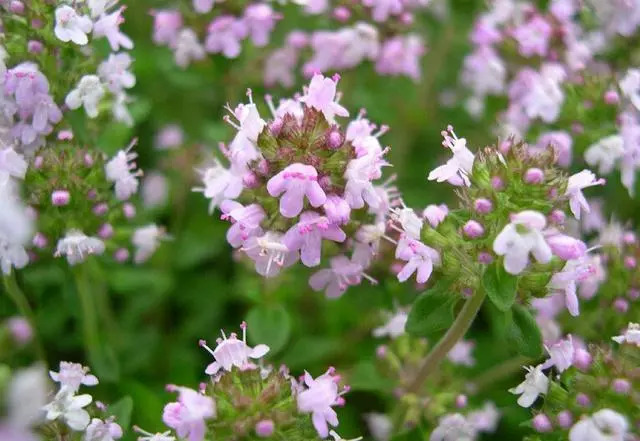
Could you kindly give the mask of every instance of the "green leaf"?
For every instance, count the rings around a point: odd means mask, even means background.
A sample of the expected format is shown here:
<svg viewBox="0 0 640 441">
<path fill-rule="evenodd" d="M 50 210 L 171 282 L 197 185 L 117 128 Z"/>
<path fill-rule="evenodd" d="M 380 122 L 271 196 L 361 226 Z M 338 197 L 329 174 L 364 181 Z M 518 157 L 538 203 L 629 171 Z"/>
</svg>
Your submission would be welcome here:
<svg viewBox="0 0 640 441">
<path fill-rule="evenodd" d="M 274 354 L 280 351 L 287 343 L 289 339 L 291 331 L 291 322 L 289 314 L 283 306 L 257 306 L 248 313 L 246 320 L 249 328 L 248 337 L 252 344 L 256 344 L 260 343 L 267 344 L 270 348 L 270 353 Z"/>
<path fill-rule="evenodd" d="M 528 357 L 535 358 L 540 357 L 543 351 L 542 338 L 541 333 L 534 318 L 526 307 L 516 304 L 512 307 L 512 320 L 507 335 L 507 341 L 514 346 L 515 350 L 520 354 Z"/>
<path fill-rule="evenodd" d="M 449 328 L 454 320 L 453 307 L 458 298 L 450 293 L 450 282 L 443 281 L 438 283 L 417 298 L 413 305 L 408 317 L 406 325 L 406 330 L 411 334 L 422 337 L 431 337 Z"/>
<path fill-rule="evenodd" d="M 126 396 L 115 403 L 109 406 L 108 410 L 109 414 L 115 417 L 117 423 L 126 431 L 130 425 L 131 417 L 133 409 L 133 400 L 130 396 Z"/>
<path fill-rule="evenodd" d="M 351 390 L 381 392 L 391 392 L 392 386 L 388 379 L 382 375 L 380 371 L 372 361 L 362 361 L 354 366 L 349 377 L 349 384 Z"/>
<path fill-rule="evenodd" d="M 506 272 L 502 266 L 495 262 L 487 267 L 482 279 L 482 284 L 487 293 L 488 297 L 497 308 L 502 311 L 508 311 L 514 303 L 516 296 L 518 278 Z"/>
</svg>

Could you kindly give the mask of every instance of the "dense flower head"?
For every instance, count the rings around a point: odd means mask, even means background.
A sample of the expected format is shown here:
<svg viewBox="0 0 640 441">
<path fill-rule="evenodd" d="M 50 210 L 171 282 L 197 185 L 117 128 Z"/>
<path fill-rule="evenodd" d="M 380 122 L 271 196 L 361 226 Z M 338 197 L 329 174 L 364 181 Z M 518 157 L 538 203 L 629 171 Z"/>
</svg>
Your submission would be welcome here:
<svg viewBox="0 0 640 441">
<path fill-rule="evenodd" d="M 226 167 L 218 160 L 211 166 L 200 171 L 204 187 L 196 189 L 211 200 L 210 208 L 220 206 L 223 219 L 232 223 L 227 235 L 229 243 L 247 254 L 254 262 L 258 273 L 270 277 L 299 260 L 306 266 L 312 267 L 323 263 L 323 242 L 334 242 L 333 257 L 339 249 L 347 253 L 354 250 L 354 244 L 348 241 L 347 231 L 353 231 L 355 225 L 376 217 L 386 218 L 389 200 L 387 187 L 377 185 L 375 181 L 382 177 L 382 168 L 388 164 L 384 158 L 386 151 L 377 139 L 388 129 L 384 127 L 374 133 L 375 126 L 361 115 L 347 124 L 341 122 L 349 113 L 338 101 L 340 95 L 336 89 L 339 77 L 329 78 L 317 74 L 300 97 L 281 100 L 277 108 L 269 95 L 266 100 L 273 119 L 263 120 L 249 91 L 249 104 L 239 104 L 225 120 L 237 130 L 235 138 L 222 152 L 230 164 Z M 323 270 L 310 281 L 315 290 L 326 287 L 332 297 L 341 294 L 348 286 L 360 283 L 372 252 L 361 247 L 347 267 L 336 267 L 338 260 L 332 260 L 334 272 Z"/>
</svg>

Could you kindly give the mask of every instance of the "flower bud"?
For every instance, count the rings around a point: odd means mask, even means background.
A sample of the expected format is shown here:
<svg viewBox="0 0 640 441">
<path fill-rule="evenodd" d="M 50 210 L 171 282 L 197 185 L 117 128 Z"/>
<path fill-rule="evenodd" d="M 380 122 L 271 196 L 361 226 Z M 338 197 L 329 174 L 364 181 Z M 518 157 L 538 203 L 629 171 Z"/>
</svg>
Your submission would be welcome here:
<svg viewBox="0 0 640 441">
<path fill-rule="evenodd" d="M 107 223 L 104 223 L 100 228 L 98 232 L 98 234 L 101 238 L 106 239 L 107 239 L 113 236 L 114 230 L 111 224 Z"/>
<path fill-rule="evenodd" d="M 631 384 L 628 380 L 619 378 L 613 381 L 611 386 L 613 391 L 619 394 L 624 395 L 625 395 L 629 393 L 631 389 Z"/>
<path fill-rule="evenodd" d="M 345 7 L 343 6 L 339 6 L 334 9 L 333 14 L 334 18 L 338 21 L 340 22 L 344 22 L 348 21 L 351 16 L 351 12 Z"/>
<path fill-rule="evenodd" d="M 70 200 L 70 194 L 68 191 L 64 190 L 57 190 L 52 192 L 51 197 L 52 204 L 56 206 L 65 206 L 69 204 Z"/>
<path fill-rule="evenodd" d="M 576 401 L 578 405 L 585 407 L 589 406 L 591 403 L 590 399 L 587 395 L 583 393 L 579 393 L 576 398 Z"/>
<path fill-rule="evenodd" d="M 94 161 L 92 156 L 88 153 L 86 153 L 83 159 L 85 166 L 90 167 L 94 164 Z"/>
<path fill-rule="evenodd" d="M 575 352 L 573 361 L 573 365 L 579 369 L 585 371 L 589 368 L 592 362 L 592 357 L 590 353 L 586 350 L 581 348 L 577 348 Z"/>
<path fill-rule="evenodd" d="M 242 177 L 244 186 L 250 189 L 256 188 L 259 184 L 259 181 L 255 173 L 251 172 L 249 172 Z"/>
<path fill-rule="evenodd" d="M 107 203 L 102 202 L 104 203 L 99 203 L 94 206 L 92 212 L 97 216 L 104 216 L 108 211 L 108 207 Z"/>
<path fill-rule="evenodd" d="M 566 214 L 561 210 L 556 209 L 555 211 L 554 209 L 550 215 L 550 220 L 555 224 L 559 225 L 563 225 L 566 219 Z"/>
<path fill-rule="evenodd" d="M 585 255 L 587 247 L 585 243 L 579 240 L 569 236 L 561 234 L 556 234 L 546 238 L 547 243 L 550 247 L 553 253 L 554 254 L 564 260 L 576 259 Z"/>
<path fill-rule="evenodd" d="M 463 394 L 461 394 L 456 397 L 456 407 L 461 408 L 463 408 L 467 406 L 468 402 L 467 396 Z"/>
<path fill-rule="evenodd" d="M 609 90 L 607 91 L 606 91 L 603 98 L 604 98 L 604 102 L 607 104 L 612 105 L 618 104 L 620 100 L 617 91 L 613 90 Z"/>
<path fill-rule="evenodd" d="M 491 179 L 491 184 L 492 188 L 499 191 L 503 189 L 504 187 L 504 183 L 501 177 L 497 176 L 493 176 Z"/>
<path fill-rule="evenodd" d="M 34 162 L 33 165 L 35 169 L 41 169 L 44 163 L 44 158 L 41 156 L 37 156 L 34 158 Z"/>
<path fill-rule="evenodd" d="M 439 205 L 430 205 L 426 207 L 422 214 L 424 218 L 426 218 L 430 225 L 435 228 L 444 220 L 448 213 L 448 207 L 444 204 Z"/>
<path fill-rule="evenodd" d="M 351 209 L 349 205 L 345 199 L 339 196 L 334 194 L 327 195 L 327 200 L 323 206 L 325 213 L 327 217 L 332 223 L 339 224 L 345 224 L 349 222 L 350 217 Z"/>
<path fill-rule="evenodd" d="M 34 236 L 32 242 L 35 247 L 39 249 L 44 249 L 48 245 L 48 241 L 46 237 L 46 236 L 39 232 L 37 232 Z"/>
<path fill-rule="evenodd" d="M 474 208 L 477 213 L 482 214 L 486 214 L 490 213 L 493 209 L 493 205 L 491 201 L 487 199 L 483 198 L 480 198 L 475 200 L 474 204 Z"/>
<path fill-rule="evenodd" d="M 119 262 L 122 263 L 128 260 L 129 256 L 129 251 L 125 248 L 120 248 L 114 252 L 114 259 Z"/>
<path fill-rule="evenodd" d="M 629 304 L 627 300 L 623 298 L 618 298 L 614 301 L 613 306 L 615 310 L 621 313 L 625 313 L 627 312 L 629 308 Z"/>
<path fill-rule="evenodd" d="M 493 262 L 493 257 L 489 252 L 483 251 L 479 253 L 478 254 L 478 261 L 483 264 L 487 264 L 487 265 Z"/>
<path fill-rule="evenodd" d="M 330 148 L 334 150 L 339 148 L 343 145 L 343 141 L 342 137 L 338 131 L 331 131 L 328 136 L 327 140 L 327 144 Z"/>
<path fill-rule="evenodd" d="M 7 327 L 13 339 L 19 344 L 23 345 L 29 343 L 33 336 L 33 331 L 30 324 L 25 318 L 17 316 L 10 318 L 7 322 Z"/>
<path fill-rule="evenodd" d="M 38 54 L 42 53 L 44 47 L 42 43 L 40 41 L 36 40 L 29 40 L 27 44 L 27 51 L 33 54 Z"/>
<path fill-rule="evenodd" d="M 571 412 L 567 410 L 565 410 L 560 412 L 557 416 L 557 420 L 560 427 L 564 428 L 568 428 L 572 425 L 573 419 Z"/>
<path fill-rule="evenodd" d="M 136 213 L 136 209 L 134 205 L 130 203 L 125 203 L 122 208 L 123 210 L 124 216 L 129 219 L 135 217 Z"/>
<path fill-rule="evenodd" d="M 25 7 L 23 2 L 18 0 L 12 0 L 10 3 L 9 7 L 10 11 L 16 14 L 22 15 L 25 11 Z"/>
<path fill-rule="evenodd" d="M 637 263 L 635 257 L 631 256 L 625 256 L 624 261 L 624 266 L 628 269 L 632 269 L 636 267 Z"/>
<path fill-rule="evenodd" d="M 539 184 L 543 182 L 544 180 L 544 173 L 541 169 L 537 168 L 529 168 L 525 173 L 524 177 L 524 181 L 529 184 Z"/>
<path fill-rule="evenodd" d="M 272 420 L 264 420 L 256 422 L 256 435 L 260 438 L 268 438 L 272 435 L 275 430 L 275 425 Z"/>
<path fill-rule="evenodd" d="M 474 220 L 470 220 L 463 226 L 463 230 L 466 236 L 473 239 L 480 237 L 484 234 L 484 228 L 481 224 Z"/>
<path fill-rule="evenodd" d="M 546 415 L 541 413 L 537 415 L 533 418 L 532 424 L 534 429 L 539 433 L 548 432 L 552 430 L 552 425 L 550 419 Z"/>
</svg>

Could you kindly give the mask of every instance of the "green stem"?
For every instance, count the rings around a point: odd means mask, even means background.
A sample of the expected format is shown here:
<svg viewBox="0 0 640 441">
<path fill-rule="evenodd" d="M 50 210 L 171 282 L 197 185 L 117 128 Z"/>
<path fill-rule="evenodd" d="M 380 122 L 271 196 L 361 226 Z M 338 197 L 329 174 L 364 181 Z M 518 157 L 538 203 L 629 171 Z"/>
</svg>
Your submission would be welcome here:
<svg viewBox="0 0 640 441">
<path fill-rule="evenodd" d="M 28 321 L 33 333 L 33 340 L 37 356 L 41 360 L 46 364 L 46 357 L 39 335 L 35 319 L 35 315 L 24 293 L 20 288 L 15 277 L 15 272 L 13 271 L 9 274 L 3 276 L 3 283 L 5 290 L 16 306 L 20 314 Z"/>
<path fill-rule="evenodd" d="M 417 374 L 407 389 L 410 392 L 417 393 L 420 389 L 426 379 L 446 356 L 457 342 L 464 337 L 481 307 L 486 296 L 486 292 L 480 287 L 465 303 L 459 314 L 452 325 L 436 345 L 429 353 L 423 361 Z"/>
<path fill-rule="evenodd" d="M 85 271 L 80 267 L 76 267 L 74 271 L 77 292 L 81 307 L 84 344 L 90 358 L 100 352 L 100 342 L 96 310 L 91 292 L 90 284 L 86 276 Z"/>
</svg>

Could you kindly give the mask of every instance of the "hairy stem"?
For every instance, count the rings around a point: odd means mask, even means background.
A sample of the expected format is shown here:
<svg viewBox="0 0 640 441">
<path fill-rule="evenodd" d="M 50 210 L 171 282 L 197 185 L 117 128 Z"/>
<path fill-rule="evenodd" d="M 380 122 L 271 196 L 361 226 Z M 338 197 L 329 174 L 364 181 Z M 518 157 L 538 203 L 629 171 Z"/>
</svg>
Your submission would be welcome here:
<svg viewBox="0 0 640 441">
<path fill-rule="evenodd" d="M 475 292 L 472 297 L 467 300 L 451 327 L 424 359 L 417 374 L 407 389 L 410 392 L 417 393 L 420 389 L 426 379 L 446 356 L 456 343 L 464 337 L 479 311 L 486 296 L 486 292 L 482 288 L 478 288 Z"/>
<path fill-rule="evenodd" d="M 39 335 L 35 319 L 35 315 L 24 293 L 20 288 L 15 277 L 15 272 L 13 271 L 9 274 L 4 275 L 3 279 L 3 283 L 5 290 L 18 309 L 19 314 L 23 316 L 28 321 L 33 333 L 33 341 L 37 356 L 41 360 L 46 363 L 46 357 Z"/>
</svg>

